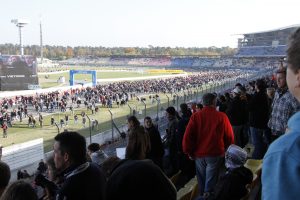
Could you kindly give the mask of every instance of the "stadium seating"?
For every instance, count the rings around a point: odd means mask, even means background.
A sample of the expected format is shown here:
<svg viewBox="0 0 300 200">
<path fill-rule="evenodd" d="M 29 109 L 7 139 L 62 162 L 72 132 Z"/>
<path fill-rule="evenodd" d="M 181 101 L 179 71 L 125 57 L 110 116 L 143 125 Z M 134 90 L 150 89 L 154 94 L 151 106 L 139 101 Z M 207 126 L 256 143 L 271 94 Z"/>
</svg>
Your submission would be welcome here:
<svg viewBox="0 0 300 200">
<path fill-rule="evenodd" d="M 197 179 L 198 178 L 194 177 L 182 188 L 177 192 L 177 199 L 180 200 L 191 200 L 195 199 L 195 198 L 198 194 L 198 184 Z"/>
<path fill-rule="evenodd" d="M 255 180 L 255 176 L 260 169 L 261 169 L 262 165 L 262 160 L 248 159 L 244 166 L 252 171 L 252 172 L 254 176 L 253 180 L 254 178 Z"/>
<path fill-rule="evenodd" d="M 181 173 L 181 170 L 180 170 L 170 178 L 170 180 L 175 186 L 176 184 L 178 179 Z"/>
<path fill-rule="evenodd" d="M 236 57 L 250 57 L 254 56 L 258 57 L 277 56 L 278 56 L 282 57 L 286 55 L 285 50 L 286 52 L 287 46 L 285 45 L 280 45 L 276 47 L 268 46 L 263 46 L 245 47 L 241 47 L 236 55 Z"/>
</svg>

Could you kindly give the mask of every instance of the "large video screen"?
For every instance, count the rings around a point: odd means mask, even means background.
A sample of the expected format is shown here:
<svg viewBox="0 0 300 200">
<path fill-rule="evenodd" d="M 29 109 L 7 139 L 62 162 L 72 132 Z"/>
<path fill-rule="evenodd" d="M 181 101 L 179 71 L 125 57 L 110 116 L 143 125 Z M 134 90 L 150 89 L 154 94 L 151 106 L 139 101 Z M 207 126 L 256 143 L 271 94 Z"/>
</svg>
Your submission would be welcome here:
<svg viewBox="0 0 300 200">
<path fill-rule="evenodd" d="M 37 65 L 36 59 L 34 56 L 24 55 L 26 56 L 12 55 L 0 55 L 0 90 L 2 91 L 13 90 L 26 90 L 31 89 L 38 86 Z"/>
</svg>

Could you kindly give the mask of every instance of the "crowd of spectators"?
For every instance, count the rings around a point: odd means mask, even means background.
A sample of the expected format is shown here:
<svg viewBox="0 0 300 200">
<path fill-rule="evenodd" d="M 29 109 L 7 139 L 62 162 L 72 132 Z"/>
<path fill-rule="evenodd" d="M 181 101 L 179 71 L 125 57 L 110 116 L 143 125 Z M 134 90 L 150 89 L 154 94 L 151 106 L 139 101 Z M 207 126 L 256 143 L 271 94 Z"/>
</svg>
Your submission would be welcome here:
<svg viewBox="0 0 300 200">
<path fill-rule="evenodd" d="M 157 66 L 171 68 L 183 68 L 187 69 L 191 68 L 195 68 L 199 70 L 199 68 L 246 68 L 253 69 L 262 68 L 266 66 L 271 66 L 270 62 L 278 62 L 278 57 L 284 57 L 284 54 L 274 55 L 276 56 L 268 55 L 259 57 L 254 55 L 248 54 L 244 56 L 242 54 L 238 54 L 233 57 L 182 57 L 160 57 L 142 58 L 118 57 L 104 58 L 100 57 L 86 58 L 71 58 L 67 60 L 61 62 L 61 64 L 66 65 L 77 65 L 102 66 L 115 66 L 138 67 L 136 66 L 145 67 L 153 67 Z M 270 47 L 265 49 L 270 49 L 274 51 L 279 48 Z M 253 52 L 256 52 L 256 49 L 254 48 Z M 284 48 L 280 51 L 284 52 Z M 250 47 L 244 49 L 249 49 Z M 243 51 L 243 48 L 240 49 Z"/>
<path fill-rule="evenodd" d="M 287 46 L 285 45 L 279 45 L 277 46 L 260 46 L 242 47 L 240 48 L 235 56 L 238 57 L 269 57 L 267 56 L 274 57 L 284 57 L 286 54 Z"/>
<path fill-rule="evenodd" d="M 167 107 L 166 112 L 168 126 L 164 138 L 160 138 L 161 134 L 152 122 L 151 117 L 146 117 L 143 127 L 135 116 L 128 117 L 127 147 L 124 159 L 109 157 L 102 151 L 98 144 L 93 143 L 86 148 L 85 139 L 75 132 L 63 132 L 55 137 L 54 156 L 49 158 L 45 164 L 40 164 L 31 184 L 25 181 L 18 181 L 8 186 L 4 193 L 3 198 L 20 187 L 26 192 L 26 198 L 35 199 L 39 198 L 50 199 L 117 199 L 121 198 L 130 199 L 176 199 L 176 192 L 192 178 L 196 175 L 198 179 L 199 189 L 199 199 L 239 199 L 248 194 L 247 185 L 251 183 L 254 176 L 250 170 L 243 166 L 249 157 L 255 159 L 262 159 L 269 145 L 274 141 L 280 139 L 284 133 L 272 140 L 265 140 L 268 130 L 272 130 L 267 125 L 268 119 L 272 120 L 272 112 L 277 100 L 267 94 L 266 87 L 276 87 L 279 93 L 282 87 L 287 87 L 285 82 L 279 78 L 285 72 L 284 68 L 277 71 L 277 83 L 269 77 L 250 82 L 246 85 L 236 84 L 235 88 L 229 93 L 219 94 L 208 93 L 203 96 L 203 100 L 197 104 L 197 108 L 191 107 L 184 103 L 180 105 L 180 111 L 176 111 L 174 107 Z M 194 79 L 196 77 L 186 77 L 177 79 L 183 82 L 188 81 L 191 85 L 200 83 Z M 248 142 L 254 145 L 254 152 L 251 156 L 243 149 Z M 152 92 L 156 90 L 155 86 L 158 82 L 165 88 L 164 81 L 158 81 L 148 90 L 142 89 L 138 92 Z M 178 181 L 173 185 L 169 178 L 175 175 L 178 171 L 181 171 Z M 91 91 L 99 91 L 100 86 L 93 88 L 86 89 L 83 94 L 92 94 Z M 72 95 L 75 91 L 62 93 L 56 93 L 52 96 Z M 297 107 L 291 107 L 290 116 L 300 109 L 300 103 Z M 116 88 L 116 86 L 124 89 L 124 84 L 106 87 Z M 279 117 L 281 122 L 287 124 L 285 117 Z M 131 88 L 133 83 L 129 82 L 127 87 Z M 260 148 L 262 143 L 266 148 Z M 145 85 L 150 86 L 147 80 Z M 177 86 L 180 91 L 182 86 Z M 168 78 L 168 82 L 174 83 Z M 269 102 L 273 102 L 272 107 Z M 259 116 L 262 120 L 258 120 Z"/>
<path fill-rule="evenodd" d="M 254 197 L 268 200 L 291 199 L 297 199 L 299 195 L 298 185 L 300 181 L 299 166 L 300 83 L 300 28 L 292 35 L 287 52 L 288 56 L 288 64 L 287 68 L 282 64 L 276 72 L 276 77 L 264 77 L 245 84 L 237 83 L 233 89 L 223 94 L 207 93 L 203 95 L 201 102 L 196 102 L 190 109 L 185 103 L 180 106 L 180 111 L 176 111 L 173 106 L 166 108 L 166 116 L 168 123 L 165 135 L 161 140 L 159 130 L 153 125 L 150 116 L 144 119 L 143 126 L 135 116 L 128 117 L 127 145 L 124 159 L 113 157 L 106 158 L 96 143 L 87 148 L 85 138 L 76 132 L 63 132 L 54 137 L 53 158 L 47 161 L 47 168 L 41 163 L 34 178 L 34 182 L 30 184 L 22 180 L 8 184 L 10 177 L 10 171 L 8 165 L 0 161 L 0 184 L 1 200 L 16 199 L 109 199 L 176 199 L 178 189 L 194 176 L 198 178 L 198 199 L 206 200 L 241 199 L 253 192 L 247 185 L 261 183 Z M 91 88 L 87 88 L 82 91 L 66 91 L 62 94 L 56 94 L 76 97 L 81 92 L 87 102 L 94 100 L 98 93 L 107 92 L 111 95 L 119 91 L 132 93 L 132 87 L 136 87 L 138 92 L 171 92 L 191 86 L 198 86 L 211 79 L 201 79 L 201 75 L 178 78 L 174 83 L 172 79 L 158 80 L 152 84 L 148 81 L 143 81 L 138 84 L 131 82 L 112 84 Z M 259 169 L 260 173 L 253 174 L 251 170 L 244 166 L 249 158 L 263 161 L 263 166 Z M 173 184 L 169 178 L 181 171 L 183 172 L 178 183 Z M 101 156 L 101 162 L 92 158 L 97 151 Z M 247 145 L 253 145 L 254 151 L 252 155 L 247 150 Z M 215 74 L 211 78 L 224 77 L 220 74 Z M 37 193 L 39 185 L 42 189 Z M 7 105 L 10 100 L 5 100 Z M 172 84 L 169 88 L 167 83 Z"/>
<path fill-rule="evenodd" d="M 136 97 L 136 95 L 141 94 L 174 93 L 193 88 L 200 87 L 210 82 L 217 82 L 225 79 L 242 76 L 244 72 L 238 71 L 228 71 L 224 72 L 220 70 L 216 71 L 211 70 L 196 74 L 180 77 L 153 80 L 131 81 L 119 82 L 78 89 L 73 89 L 59 92 L 57 91 L 29 96 L 18 96 L 11 98 L 4 98 L 0 100 L 1 110 L 0 121 L 3 131 L 3 137 L 7 137 L 7 129 L 13 125 L 13 121 L 19 120 L 21 123 L 24 118 L 28 119 L 28 127 L 35 127 L 38 123 L 42 128 L 43 124 L 43 113 L 65 112 L 69 110 L 73 113 L 75 108 L 78 108 L 83 105 L 93 113 L 97 113 L 99 110 L 99 106 L 112 108 L 113 104 L 118 106 L 123 106 L 131 99 Z M 66 113 L 65 119 L 58 123 L 62 126 L 67 124 L 69 120 L 69 117 Z M 51 124 L 54 125 L 54 118 Z M 97 127 L 96 120 L 95 122 L 95 128 Z"/>
</svg>

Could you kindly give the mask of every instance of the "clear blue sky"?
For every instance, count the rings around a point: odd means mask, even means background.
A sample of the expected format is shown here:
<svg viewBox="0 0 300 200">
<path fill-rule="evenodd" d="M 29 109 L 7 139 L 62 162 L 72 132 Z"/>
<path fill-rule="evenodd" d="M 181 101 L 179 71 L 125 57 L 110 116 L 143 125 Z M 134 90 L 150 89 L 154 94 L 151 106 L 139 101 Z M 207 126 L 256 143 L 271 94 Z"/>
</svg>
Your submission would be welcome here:
<svg viewBox="0 0 300 200">
<path fill-rule="evenodd" d="M 42 16 L 44 44 L 70 46 L 99 46 L 112 47 L 116 46 L 131 47 L 146 47 L 150 45 L 156 46 L 185 47 L 231 46 L 236 48 L 237 38 L 235 34 L 268 30 L 300 23 L 300 0 L 0 0 L 1 9 L 0 20 L 0 44 L 7 43 L 18 44 L 18 30 L 10 21 L 15 18 L 22 18 L 27 19 L 31 22 L 23 29 L 23 36 L 24 45 L 39 44 L 39 16 Z"/>
</svg>

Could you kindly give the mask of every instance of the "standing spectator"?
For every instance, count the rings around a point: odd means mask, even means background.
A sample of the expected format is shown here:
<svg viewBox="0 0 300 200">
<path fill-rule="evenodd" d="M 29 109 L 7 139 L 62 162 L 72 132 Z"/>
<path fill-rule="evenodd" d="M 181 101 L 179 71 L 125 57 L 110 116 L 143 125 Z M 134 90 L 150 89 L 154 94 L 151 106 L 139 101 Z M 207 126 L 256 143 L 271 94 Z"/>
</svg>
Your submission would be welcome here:
<svg viewBox="0 0 300 200">
<path fill-rule="evenodd" d="M 160 134 L 158 130 L 154 125 L 152 121 L 151 117 L 145 117 L 144 122 L 145 130 L 148 135 L 149 135 L 150 139 L 150 143 L 151 149 L 149 153 L 148 153 L 146 157 L 149 159 L 150 159 L 162 169 L 162 161 L 164 153 L 164 150 Z"/>
<path fill-rule="evenodd" d="M 271 130 L 271 140 L 273 141 L 285 133 L 287 126 L 288 119 L 296 112 L 300 109 L 300 105 L 298 101 L 292 95 L 288 89 L 286 79 L 286 69 L 282 67 L 276 73 L 276 79 L 278 88 L 276 90 L 272 105 L 272 110 L 269 122 L 268 121 L 268 126 Z"/>
<path fill-rule="evenodd" d="M 178 147 L 178 151 L 181 153 L 183 152 L 182 149 L 182 142 L 184 134 L 185 131 L 189 121 L 192 114 L 191 110 L 189 109 L 187 104 L 185 103 L 181 104 L 180 105 L 180 110 L 181 116 L 179 118 L 178 125 L 178 129 L 176 137 Z"/>
<path fill-rule="evenodd" d="M 128 143 L 126 149 L 125 158 L 127 159 L 138 160 L 142 160 L 146 158 L 147 153 L 149 153 L 151 148 L 150 144 L 150 140 L 149 136 L 145 131 L 143 126 L 140 126 L 140 124 L 138 120 L 135 116 L 132 116 L 128 118 L 128 126 L 129 130 L 128 135 Z"/>
<path fill-rule="evenodd" d="M 197 103 L 196 108 L 196 112 L 202 110 L 203 109 L 203 105 L 201 103 Z"/>
<path fill-rule="evenodd" d="M 133 130 L 134 132 L 134 129 L 136 129 L 140 127 L 140 123 L 138 119 L 134 116 L 130 116 L 130 118 L 129 116 L 127 120 L 128 128 L 128 136 L 130 135 Z"/>
<path fill-rule="evenodd" d="M 68 125 L 69 117 L 66 113 L 65 118 L 65 125 L 67 126 Z"/>
<path fill-rule="evenodd" d="M 82 118 L 82 122 L 84 129 L 86 126 L 86 117 L 84 115 Z"/>
<path fill-rule="evenodd" d="M 64 119 L 62 119 L 64 118 L 60 119 L 60 125 L 62 129 L 63 127 L 65 123 L 64 124 Z"/>
<path fill-rule="evenodd" d="M 235 144 L 243 148 L 246 144 L 247 143 L 245 137 L 246 137 L 245 128 L 245 124 L 246 126 L 248 116 L 247 105 L 246 101 L 242 99 L 242 92 L 241 88 L 238 86 L 232 91 L 233 93 L 233 98 L 230 102 L 226 111 L 234 132 L 234 138 Z"/>
<path fill-rule="evenodd" d="M 43 125 L 43 117 L 41 113 L 39 113 L 39 120 L 40 126 L 42 129 Z"/>
<path fill-rule="evenodd" d="M 3 134 L 3 138 L 7 138 L 7 131 L 8 127 L 6 123 L 4 123 L 6 122 L 2 123 Z"/>
<path fill-rule="evenodd" d="M 168 128 L 166 129 L 165 142 L 165 147 L 168 153 L 166 155 L 167 159 L 166 174 L 169 176 L 171 176 L 178 172 L 179 168 L 179 161 L 178 152 L 179 150 L 177 137 L 178 131 L 178 121 L 177 116 L 176 118 L 177 113 L 174 107 L 169 107 L 166 109 L 166 113 L 168 121 Z"/>
<path fill-rule="evenodd" d="M 54 116 L 51 116 L 51 126 L 53 126 L 55 121 L 54 118 Z"/>
<path fill-rule="evenodd" d="M 267 149 L 267 144 L 265 141 L 265 134 L 267 129 L 267 125 L 269 116 L 269 106 L 268 97 L 266 93 L 266 88 L 265 83 L 262 79 L 255 81 L 255 89 L 256 91 L 252 98 L 251 97 L 248 104 L 249 112 L 249 119 L 250 131 L 252 139 L 252 142 L 254 146 L 254 151 L 252 155 L 253 160 L 254 159 L 262 159 Z"/>
<path fill-rule="evenodd" d="M 204 108 L 201 110 L 193 114 L 186 129 L 183 140 L 183 150 L 191 159 L 195 159 L 197 177 L 199 185 L 199 194 L 205 197 L 209 196 L 212 192 L 217 182 L 220 167 L 224 159 L 225 149 L 234 142 L 234 137 L 231 125 L 225 113 L 216 111 L 216 96 L 210 93 L 206 93 L 203 97 L 203 102 Z"/>
<path fill-rule="evenodd" d="M 69 108 L 72 114 L 73 116 L 74 114 L 74 112 L 73 103 L 72 103 Z"/>
<path fill-rule="evenodd" d="M 19 106 L 17 113 L 17 114 L 19 118 L 20 122 L 22 122 L 22 113 L 20 108 Z"/>
<path fill-rule="evenodd" d="M 74 124 L 77 124 L 78 122 L 78 116 L 76 114 L 74 117 Z"/>
<path fill-rule="evenodd" d="M 31 114 L 28 119 L 28 127 L 32 126 L 33 122 L 32 124 L 33 120 L 32 122 L 33 119 L 33 116 Z"/>
<path fill-rule="evenodd" d="M 219 102 L 218 109 L 221 113 L 222 112 L 226 113 L 227 108 L 227 104 L 226 99 L 224 95 L 221 95 L 219 98 Z"/>
<path fill-rule="evenodd" d="M 179 164 L 179 168 L 181 171 L 181 173 L 178 180 L 176 184 L 176 188 L 180 188 L 184 186 L 186 182 L 187 182 L 192 178 L 195 176 L 195 164 L 194 160 L 190 160 L 188 156 L 187 155 L 183 153 L 182 144 L 183 139 L 186 128 L 189 122 L 190 118 L 192 114 L 186 103 L 184 103 L 180 105 L 180 111 L 181 115 L 178 124 L 178 132 L 177 136 L 178 150 Z"/>
<path fill-rule="evenodd" d="M 284 135 L 271 144 L 264 158 L 262 170 L 262 199 L 267 200 L 282 200 L 280 199 L 291 200 L 298 199 L 299 197 L 300 170 L 300 113 L 299 111 L 288 120 L 287 129 L 287 134 Z M 287 52 L 288 69 L 287 70 L 287 83 L 289 90 L 294 97 L 300 102 L 300 29 L 298 28 L 295 33 L 292 34 Z M 287 101 L 292 99 L 286 99 L 287 103 L 291 103 Z M 286 113 L 279 113 L 285 116 Z"/>
<path fill-rule="evenodd" d="M 36 126 L 36 121 L 34 117 L 32 117 L 32 125 L 34 129 Z"/>
<path fill-rule="evenodd" d="M 55 137 L 54 148 L 54 157 L 55 167 L 61 172 L 61 176 L 63 176 L 63 181 L 56 197 L 57 200 L 70 199 L 80 199 L 99 200 L 104 199 L 105 195 L 105 180 L 104 176 L 102 172 L 98 166 L 92 163 L 87 162 L 86 157 L 86 142 L 85 138 L 76 132 L 64 132 L 59 134 Z"/>
</svg>

